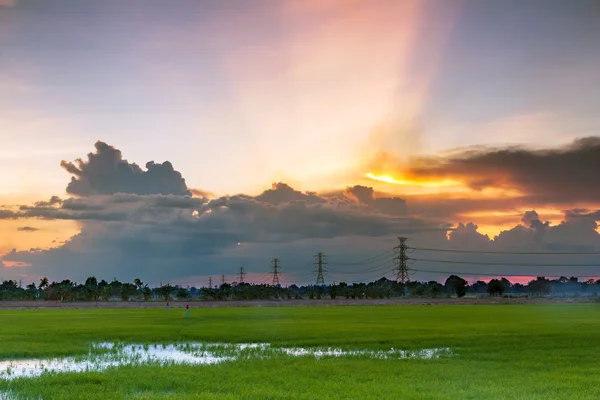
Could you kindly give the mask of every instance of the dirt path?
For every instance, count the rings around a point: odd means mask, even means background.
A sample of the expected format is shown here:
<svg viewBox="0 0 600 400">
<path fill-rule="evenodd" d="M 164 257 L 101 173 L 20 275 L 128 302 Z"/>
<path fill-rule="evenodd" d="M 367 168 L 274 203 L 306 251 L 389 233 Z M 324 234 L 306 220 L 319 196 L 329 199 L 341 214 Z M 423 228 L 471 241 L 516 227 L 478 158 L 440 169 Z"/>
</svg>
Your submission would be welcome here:
<svg viewBox="0 0 600 400">
<path fill-rule="evenodd" d="M 366 299 L 358 300 L 337 299 L 333 300 L 293 300 L 271 301 L 258 300 L 254 301 L 170 301 L 170 308 L 185 308 L 187 303 L 193 308 L 245 307 L 270 307 L 293 306 L 342 306 L 365 305 L 373 306 L 380 305 L 462 305 L 485 304 L 533 304 L 594 302 L 598 300 L 591 298 L 570 299 L 552 298 L 491 298 L 465 298 L 461 299 L 455 298 L 450 299 L 446 298 L 433 299 L 423 298 Z M 91 308 L 117 309 L 132 308 L 165 308 L 165 303 L 161 301 L 139 302 L 82 302 L 62 303 L 54 301 L 0 301 L 0 310 L 5 309 L 56 309 L 63 308 L 68 309 Z"/>
</svg>

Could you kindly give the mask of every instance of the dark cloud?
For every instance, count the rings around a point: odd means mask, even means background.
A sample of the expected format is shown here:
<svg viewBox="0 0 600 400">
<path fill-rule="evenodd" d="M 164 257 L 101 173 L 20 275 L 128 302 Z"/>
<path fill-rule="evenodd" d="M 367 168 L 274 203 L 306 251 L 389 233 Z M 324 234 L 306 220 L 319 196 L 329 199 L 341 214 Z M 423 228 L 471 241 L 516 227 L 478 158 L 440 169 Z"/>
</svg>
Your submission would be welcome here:
<svg viewBox="0 0 600 400">
<path fill-rule="evenodd" d="M 577 254 L 585 252 L 600 252 L 600 235 L 596 230 L 597 224 L 589 219 L 574 221 L 564 221 L 556 225 L 538 219 L 536 211 L 530 211 L 523 214 L 522 223 L 502 232 L 492 239 L 478 232 L 477 225 L 470 223 L 459 223 L 456 229 L 448 235 L 448 240 L 437 241 L 437 245 L 432 241 L 420 241 L 411 243 L 416 247 L 446 249 L 446 253 L 426 250 L 416 250 L 409 256 L 418 260 L 412 266 L 420 277 L 443 278 L 451 274 L 456 274 L 471 278 L 497 276 L 526 276 L 571 276 L 588 277 L 597 275 L 597 254 Z M 547 253 L 562 252 L 573 254 L 555 255 Z M 519 252 L 535 253 L 537 254 L 509 254 Z M 490 253 L 476 253 L 481 251 Z"/>
<path fill-rule="evenodd" d="M 171 163 L 167 161 L 161 164 L 157 164 L 152 161 L 147 163 L 145 171 L 136 164 L 123 159 L 121 151 L 103 142 L 99 141 L 95 144 L 96 152 L 87 154 L 88 160 L 77 159 L 75 163 L 62 161 L 61 166 L 73 176 L 67 188 L 69 194 L 80 196 L 102 195 L 120 193 L 131 193 L 143 195 L 155 194 L 192 195 L 180 173 L 174 169 Z"/>
<path fill-rule="evenodd" d="M 62 204 L 63 200 L 57 196 L 53 196 L 47 201 L 39 201 L 35 203 L 36 208 L 37 207 L 49 207 L 58 205 Z"/>
<path fill-rule="evenodd" d="M 204 205 L 196 215 L 189 209 L 166 207 L 158 209 L 146 208 L 143 201 L 134 213 L 129 213 L 129 218 L 120 221 L 88 220 L 83 226 L 81 232 L 59 248 L 40 252 L 16 252 L 4 258 L 33 264 L 32 270 L 39 274 L 66 275 L 81 279 L 90 274 L 113 274 L 130 278 L 141 274 L 150 279 L 159 279 L 170 276 L 183 276 L 223 272 L 228 260 L 218 258 L 224 254 L 235 252 L 240 242 L 247 248 L 263 244 L 270 247 L 269 253 L 253 254 L 262 264 L 279 252 L 279 246 L 309 240 L 322 243 L 340 238 L 354 237 L 359 242 L 369 237 L 390 238 L 399 232 L 416 233 L 426 229 L 446 232 L 434 223 L 408 218 L 388 218 L 352 209 L 340 210 L 337 205 L 328 204 L 308 205 L 304 202 L 291 202 L 276 206 L 243 197 L 233 197 L 216 200 Z M 120 207 L 123 203 L 108 204 L 106 213 L 112 214 L 110 207 Z M 317 248 L 304 248 L 304 253 L 310 256 Z M 244 264 L 252 270 L 245 259 Z"/>
<path fill-rule="evenodd" d="M 374 208 L 384 214 L 393 215 L 408 215 L 408 207 L 406 201 L 398 197 L 375 197 L 374 188 L 358 185 L 352 187 L 348 187 L 344 193 L 347 197 L 355 200 L 360 204 Z"/>
<path fill-rule="evenodd" d="M 295 190 L 285 183 L 280 182 L 276 183 L 273 183 L 272 188 L 265 191 L 255 198 L 258 201 L 275 205 L 295 201 L 302 201 L 308 204 L 321 204 L 326 202 L 326 200 L 316 195 L 316 193 L 312 192 L 303 193 Z"/>
<path fill-rule="evenodd" d="M 48 220 L 70 220 L 83 221 L 87 220 L 94 221 L 126 221 L 135 222 L 140 218 L 148 215 L 158 219 L 170 210 L 184 210 L 189 213 L 205 204 L 205 200 L 186 196 L 164 195 L 138 195 L 117 193 L 113 195 L 94 196 L 81 198 L 71 198 L 52 203 L 45 201 L 38 202 L 33 206 L 20 206 L 19 218 L 38 218 Z"/>
<path fill-rule="evenodd" d="M 516 189 L 528 196 L 549 202 L 600 201 L 600 161 L 600 137 L 588 137 L 576 140 L 564 148 L 535 150 L 522 147 L 469 149 L 458 152 L 446 158 L 430 158 L 418 160 L 410 171 L 412 175 L 431 177 L 447 177 L 461 180 L 474 189 L 480 190 L 487 187 Z"/>
<path fill-rule="evenodd" d="M 0 209 L 0 220 L 12 219 L 16 219 L 20 217 L 20 214 L 11 210 L 5 209 Z"/>
<path fill-rule="evenodd" d="M 600 250 L 600 240 L 595 219 L 598 213 L 579 210 L 565 212 L 565 221 L 554 226 L 539 219 L 535 211 L 528 211 L 522 217 L 522 223 L 492 239 L 480 233 L 476 224 L 470 222 L 460 223 L 451 231 L 448 223 L 409 216 L 391 216 L 364 205 L 360 207 L 331 199 L 315 204 L 296 200 L 274 204 L 263 202 L 249 196 L 230 196 L 208 201 L 183 196 L 139 195 L 120 194 L 66 200 L 59 206 L 26 208 L 22 211 L 30 216 L 32 212 L 57 213 L 54 217 L 84 221 L 81 232 L 55 250 L 11 252 L 3 259 L 30 264 L 29 273 L 82 279 L 91 274 L 128 279 L 143 275 L 148 280 L 165 280 L 170 277 L 202 276 L 233 272 L 241 264 L 251 272 L 267 272 L 269 258 L 279 257 L 290 265 L 305 264 L 315 251 L 324 251 L 340 262 L 351 262 L 390 249 L 396 236 L 410 236 L 412 246 L 484 251 L 583 251 Z M 415 261 L 416 279 L 442 279 L 445 273 L 480 273 L 482 277 L 494 274 L 586 275 L 589 268 L 554 268 L 550 266 L 560 261 L 550 255 L 527 259 L 522 256 L 502 256 L 457 253 L 431 253 L 416 251 L 410 255 L 416 259 L 453 261 L 459 264 Z M 334 271 L 329 279 L 361 278 L 357 273 L 373 266 L 331 266 Z M 393 277 L 391 256 L 377 261 L 382 273 Z M 548 262 L 549 268 L 511 266 L 512 263 Z M 565 260 L 577 263 L 593 262 L 593 257 L 574 256 Z M 289 273 L 303 280 L 306 273 L 292 269 Z M 507 266 L 489 266 L 484 264 L 490 262 L 507 262 Z M 461 261 L 484 263 L 460 265 Z M 376 278 L 365 272 L 364 279 Z"/>
<path fill-rule="evenodd" d="M 600 221 L 600 210 L 593 212 L 588 210 L 580 209 L 576 209 L 572 210 L 568 210 L 564 211 L 566 221 L 580 220 L 584 219 L 585 220 Z"/>
<path fill-rule="evenodd" d="M 223 197 L 209 201 L 188 196 L 119 194 L 66 199 L 59 202 L 39 202 L 32 206 L 22 206 L 20 210 L 23 218 L 68 219 L 82 222 L 81 232 L 56 249 L 38 252 L 13 252 L 4 259 L 32 264 L 31 270 L 39 274 L 65 274 L 79 279 L 96 272 L 131 276 L 145 274 L 151 279 L 174 274 L 186 275 L 202 273 L 218 273 L 224 266 L 220 256 L 238 250 L 238 243 L 243 243 L 245 248 L 263 245 L 271 246 L 271 251 L 276 254 L 278 246 L 295 243 L 336 241 L 345 238 L 364 241 L 370 238 L 392 238 L 399 234 L 419 234 L 423 232 L 437 232 L 443 236 L 449 225 L 441 221 L 382 214 L 378 209 L 317 197 L 314 193 L 300 195 L 286 184 L 280 184 L 256 197 L 242 195 Z M 261 257 L 271 257 L 265 254 L 254 254 L 254 258 Z"/>
<path fill-rule="evenodd" d="M 27 232 L 34 232 L 39 230 L 39 228 L 30 227 L 28 226 L 23 226 L 25 227 L 21 227 L 17 228 L 18 231 Z"/>
</svg>

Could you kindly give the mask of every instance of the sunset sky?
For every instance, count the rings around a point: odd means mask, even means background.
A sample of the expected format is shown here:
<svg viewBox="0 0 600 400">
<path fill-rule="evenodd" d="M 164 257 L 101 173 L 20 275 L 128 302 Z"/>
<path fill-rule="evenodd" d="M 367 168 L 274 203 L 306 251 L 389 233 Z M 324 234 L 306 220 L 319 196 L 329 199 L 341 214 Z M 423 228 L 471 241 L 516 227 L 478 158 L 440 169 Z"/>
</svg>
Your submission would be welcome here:
<svg viewBox="0 0 600 400">
<path fill-rule="evenodd" d="M 349 281 L 393 276 L 385 263 L 350 264 L 382 253 L 397 244 L 396 236 L 410 236 L 413 247 L 553 252 L 600 252 L 600 45 L 600 2 L 593 0 L 458 0 L 436 1 L 388 0 L 228 0 L 216 1 L 100 0 L 0 0 L 0 278 L 84 280 L 87 276 L 196 284 L 206 284 L 207 276 L 233 275 L 242 265 L 257 282 L 266 279 L 271 257 L 280 257 L 288 281 L 312 282 L 311 258 L 318 250 L 330 255 L 330 280 Z M 417 272 L 413 279 L 445 279 L 449 271 L 484 277 L 496 274 L 600 276 L 599 268 L 466 265 L 417 261 L 413 268 L 444 273 Z M 415 252 L 415 258 L 476 262 L 598 264 L 600 255 L 545 256 L 485 255 Z"/>
</svg>

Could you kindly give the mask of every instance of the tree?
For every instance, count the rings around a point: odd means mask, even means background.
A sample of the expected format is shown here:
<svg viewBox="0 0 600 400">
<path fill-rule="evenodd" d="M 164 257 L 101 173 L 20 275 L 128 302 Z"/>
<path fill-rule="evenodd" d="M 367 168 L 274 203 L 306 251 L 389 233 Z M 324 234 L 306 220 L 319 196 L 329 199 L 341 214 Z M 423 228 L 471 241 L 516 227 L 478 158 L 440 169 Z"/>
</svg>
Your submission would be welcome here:
<svg viewBox="0 0 600 400">
<path fill-rule="evenodd" d="M 152 290 L 147 286 L 149 285 L 144 285 L 144 286 L 141 290 L 144 301 L 147 301 L 151 299 L 152 295 Z"/>
<path fill-rule="evenodd" d="M 186 299 L 190 298 L 190 294 L 188 290 L 186 288 L 180 287 L 177 289 L 176 296 L 177 298 L 182 299 Z"/>
<path fill-rule="evenodd" d="M 486 292 L 488 285 L 483 281 L 479 280 L 473 284 L 472 287 L 472 291 L 476 293 L 486 293 Z"/>
<path fill-rule="evenodd" d="M 109 301 L 112 296 L 112 291 L 111 289 L 107 284 L 100 289 L 100 295 L 103 301 L 107 302 L 108 301 Z"/>
<path fill-rule="evenodd" d="M 505 292 L 507 292 L 511 290 L 512 283 L 507 279 L 503 277 L 499 280 L 504 284 Z"/>
<path fill-rule="evenodd" d="M 335 285 L 329 285 L 328 289 L 328 293 L 331 298 L 331 299 L 335 300 L 338 294 L 338 287 Z"/>
<path fill-rule="evenodd" d="M 448 277 L 445 283 L 446 290 L 450 293 L 455 293 L 459 297 L 465 297 L 467 290 L 467 281 L 460 277 L 456 275 L 452 275 Z"/>
<path fill-rule="evenodd" d="M 98 282 L 96 278 L 94 277 L 88 277 L 85 282 L 85 286 L 92 287 L 96 287 L 98 286 Z"/>
<path fill-rule="evenodd" d="M 38 291 L 35 284 L 33 282 L 26 286 L 27 291 L 27 295 L 28 299 L 35 299 Z"/>
<path fill-rule="evenodd" d="M 432 298 L 436 298 L 438 294 L 442 291 L 443 287 L 441 284 L 435 281 L 430 281 L 429 284 L 430 291 L 430 295 Z"/>
<path fill-rule="evenodd" d="M 490 296 L 499 296 L 503 294 L 506 288 L 505 283 L 500 280 L 496 279 L 493 279 L 488 283 L 487 287 L 487 291 Z"/>
<path fill-rule="evenodd" d="M 530 281 L 528 285 L 529 287 L 529 291 L 532 293 L 544 294 L 548 294 L 550 293 L 552 289 L 552 282 L 544 277 L 538 277 L 534 280 Z"/>
<path fill-rule="evenodd" d="M 175 288 L 169 284 L 166 284 L 158 288 L 158 292 L 164 299 L 164 300 L 168 302 L 170 300 L 171 296 L 175 291 Z"/>
<path fill-rule="evenodd" d="M 136 291 L 136 286 L 130 283 L 125 283 L 121 285 L 120 294 L 123 301 L 129 301 L 129 299 Z"/>
<path fill-rule="evenodd" d="M 48 287 L 49 281 L 47 277 L 44 277 L 40 279 L 40 283 L 38 287 L 41 290 L 46 289 L 44 288 Z"/>
<path fill-rule="evenodd" d="M 60 297 L 61 302 L 62 301 L 70 301 L 72 300 L 74 296 L 73 289 L 74 289 L 76 285 L 75 283 L 70 281 L 71 280 L 64 280 L 59 284 L 57 284 L 57 292 Z"/>
</svg>

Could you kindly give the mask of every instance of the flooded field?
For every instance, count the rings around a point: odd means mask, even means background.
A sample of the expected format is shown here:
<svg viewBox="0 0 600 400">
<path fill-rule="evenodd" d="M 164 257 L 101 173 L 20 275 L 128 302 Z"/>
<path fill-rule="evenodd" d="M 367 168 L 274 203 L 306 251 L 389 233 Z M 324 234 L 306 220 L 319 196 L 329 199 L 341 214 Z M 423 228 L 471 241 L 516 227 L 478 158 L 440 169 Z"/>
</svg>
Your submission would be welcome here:
<svg viewBox="0 0 600 400">
<path fill-rule="evenodd" d="M 11 380 L 19 378 L 34 378 L 46 373 L 70 373 L 97 372 L 128 365 L 154 364 L 158 366 L 171 364 L 208 365 L 245 358 L 304 357 L 362 357 L 372 359 L 432 359 L 452 356 L 452 351 L 448 348 L 438 348 L 414 350 L 400 350 L 392 349 L 384 351 L 326 348 L 274 347 L 266 343 L 229 344 L 223 343 L 205 343 L 161 344 L 157 345 L 139 344 L 97 343 L 91 346 L 89 354 L 84 356 L 47 359 L 32 359 L 0 361 L 0 379 Z"/>
</svg>

